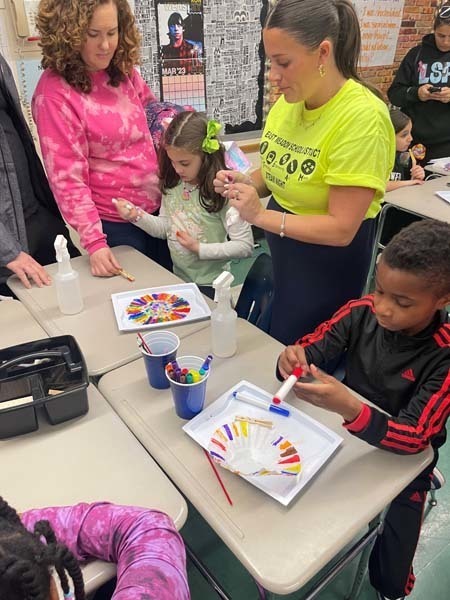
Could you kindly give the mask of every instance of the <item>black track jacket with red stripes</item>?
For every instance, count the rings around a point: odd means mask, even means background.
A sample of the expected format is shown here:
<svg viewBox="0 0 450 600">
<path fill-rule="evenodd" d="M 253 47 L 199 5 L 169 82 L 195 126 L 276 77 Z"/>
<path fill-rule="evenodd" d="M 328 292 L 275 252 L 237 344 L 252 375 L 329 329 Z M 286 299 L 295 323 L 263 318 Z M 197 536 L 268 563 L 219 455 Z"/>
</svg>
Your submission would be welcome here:
<svg viewBox="0 0 450 600">
<path fill-rule="evenodd" d="M 432 324 L 415 336 L 407 336 L 399 332 L 392 332 L 381 327 L 375 318 L 372 295 L 351 301 L 337 311 L 331 319 L 318 326 L 315 331 L 298 341 L 305 349 L 308 364 L 320 365 L 342 354 L 347 351 L 345 384 L 388 413 L 388 415 L 366 404 L 357 419 L 343 425 L 352 433 L 370 444 L 396 453 L 407 454 L 420 452 L 430 444 L 436 449 L 446 441 L 445 423 L 450 411 L 450 324 L 446 324 L 447 316 L 445 310 L 437 314 Z"/>
</svg>

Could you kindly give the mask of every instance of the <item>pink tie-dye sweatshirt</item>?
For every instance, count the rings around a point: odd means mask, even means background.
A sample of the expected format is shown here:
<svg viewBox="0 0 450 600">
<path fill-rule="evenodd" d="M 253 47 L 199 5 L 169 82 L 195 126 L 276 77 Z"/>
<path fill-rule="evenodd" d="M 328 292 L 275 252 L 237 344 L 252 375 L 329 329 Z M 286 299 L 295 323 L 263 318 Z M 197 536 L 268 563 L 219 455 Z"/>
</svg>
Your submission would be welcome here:
<svg viewBox="0 0 450 600">
<path fill-rule="evenodd" d="M 91 504 L 81 503 L 73 506 L 35 509 L 24 512 L 20 517 L 27 530 L 33 531 L 34 525 L 38 520 L 48 520 L 55 533 L 58 542 L 63 543 L 69 548 L 78 560 L 98 559 L 115 563 L 117 567 L 117 584 L 112 600 L 188 600 L 190 595 L 187 581 L 185 551 L 182 539 L 176 530 L 172 520 L 165 514 L 158 511 L 134 507 L 99 502 Z"/>
<path fill-rule="evenodd" d="M 116 88 L 108 84 L 109 77 L 104 70 L 91 73 L 92 89 L 90 93 L 83 93 L 70 86 L 59 74 L 47 69 L 41 76 L 34 94 L 32 104 L 33 117 L 36 123 L 44 162 L 51 187 L 64 218 L 80 235 L 81 244 L 90 254 L 108 245 L 99 219 L 121 222 L 111 199 L 119 196 L 129 200 L 151 214 L 160 206 L 160 195 L 157 173 L 157 157 L 147 123 L 144 107 L 156 99 L 136 69 Z"/>
</svg>

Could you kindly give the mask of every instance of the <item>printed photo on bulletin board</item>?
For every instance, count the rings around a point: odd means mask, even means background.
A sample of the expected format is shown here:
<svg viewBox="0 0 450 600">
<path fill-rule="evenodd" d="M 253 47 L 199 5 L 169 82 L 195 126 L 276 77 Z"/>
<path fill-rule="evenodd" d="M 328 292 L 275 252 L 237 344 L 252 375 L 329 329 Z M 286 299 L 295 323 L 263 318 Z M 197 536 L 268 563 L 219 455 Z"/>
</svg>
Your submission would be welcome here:
<svg viewBox="0 0 450 600">
<path fill-rule="evenodd" d="M 161 99 L 181 105 L 189 105 L 199 111 L 206 111 L 205 68 L 203 27 L 203 8 L 202 1 L 190 0 L 177 2 L 157 1 L 157 13 L 160 65 Z"/>
</svg>

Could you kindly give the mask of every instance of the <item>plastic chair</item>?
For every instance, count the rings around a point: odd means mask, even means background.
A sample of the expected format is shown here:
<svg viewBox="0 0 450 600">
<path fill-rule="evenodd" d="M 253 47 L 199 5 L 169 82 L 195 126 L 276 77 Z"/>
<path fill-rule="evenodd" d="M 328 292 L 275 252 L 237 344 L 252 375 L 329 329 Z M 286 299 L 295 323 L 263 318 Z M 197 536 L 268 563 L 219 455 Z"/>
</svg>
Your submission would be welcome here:
<svg viewBox="0 0 450 600">
<path fill-rule="evenodd" d="M 238 316 L 247 320 L 258 327 L 265 332 L 269 330 L 272 304 L 273 286 L 273 278 L 272 259 L 268 254 L 262 253 L 256 259 L 249 271 L 245 280 L 237 302 L 235 308 Z"/>
</svg>

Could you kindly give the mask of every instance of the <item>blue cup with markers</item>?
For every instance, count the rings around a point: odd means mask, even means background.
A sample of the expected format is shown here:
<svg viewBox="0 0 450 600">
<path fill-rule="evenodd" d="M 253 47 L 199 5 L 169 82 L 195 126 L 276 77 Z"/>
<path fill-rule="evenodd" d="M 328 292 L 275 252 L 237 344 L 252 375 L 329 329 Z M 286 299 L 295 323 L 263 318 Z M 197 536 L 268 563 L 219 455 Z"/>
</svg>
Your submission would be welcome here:
<svg viewBox="0 0 450 600">
<path fill-rule="evenodd" d="M 166 377 L 171 390 L 175 406 L 176 414 L 183 419 L 188 420 L 194 417 L 203 409 L 206 395 L 206 385 L 210 370 L 209 363 L 205 367 L 205 358 L 194 356 L 184 356 L 176 358 L 176 364 L 180 371 L 175 374 L 173 370 L 169 371 L 166 368 Z M 194 372 L 194 377 L 189 374 Z M 187 375 L 183 374 L 187 371 Z"/>
<path fill-rule="evenodd" d="M 167 389 L 169 386 L 165 373 L 165 368 L 168 363 L 175 360 L 180 343 L 178 336 L 170 331 L 160 330 L 141 335 L 146 345 L 141 344 L 140 348 L 143 356 L 148 379 L 150 386 L 156 389 Z M 149 352 L 144 348 L 148 348 Z"/>
</svg>

